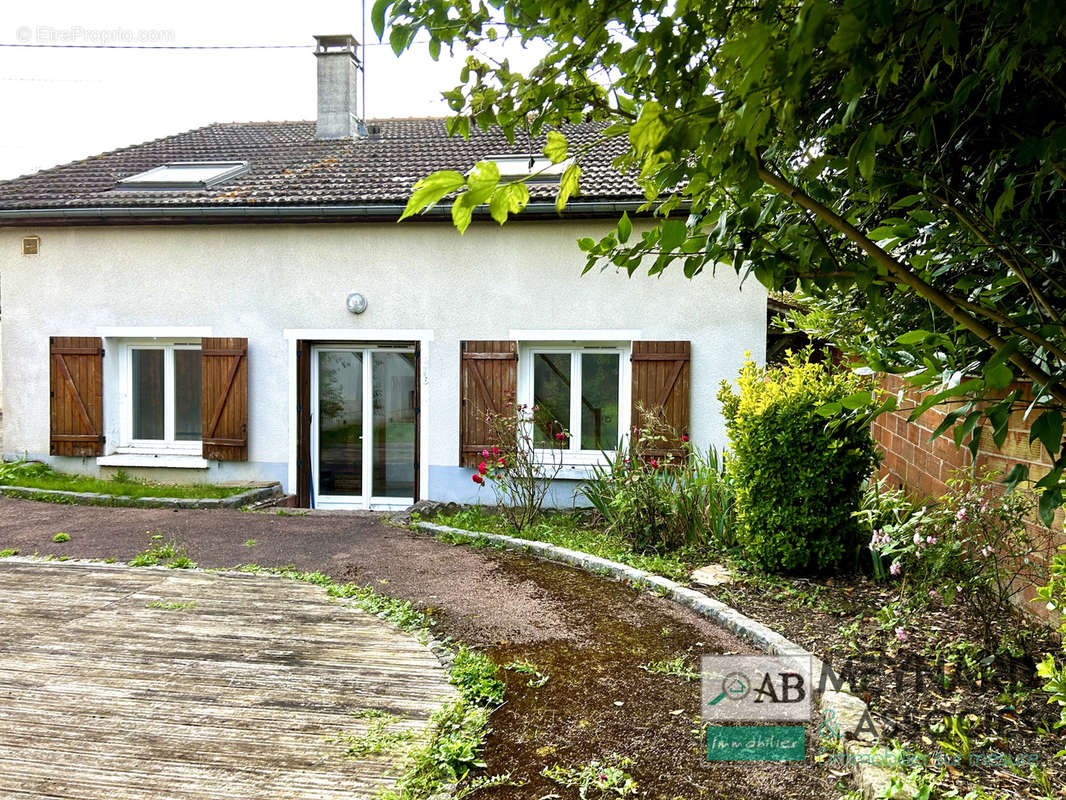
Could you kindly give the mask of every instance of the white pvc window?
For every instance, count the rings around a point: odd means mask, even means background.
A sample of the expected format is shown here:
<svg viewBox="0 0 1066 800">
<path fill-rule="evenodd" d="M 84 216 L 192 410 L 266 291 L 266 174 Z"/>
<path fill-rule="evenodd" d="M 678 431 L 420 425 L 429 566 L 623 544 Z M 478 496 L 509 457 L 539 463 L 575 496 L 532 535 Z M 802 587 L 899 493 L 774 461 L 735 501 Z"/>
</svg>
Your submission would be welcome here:
<svg viewBox="0 0 1066 800">
<path fill-rule="evenodd" d="M 556 164 L 541 156 L 528 154 L 520 155 L 492 155 L 486 156 L 481 160 L 494 163 L 499 171 L 501 179 L 529 178 L 533 182 L 558 182 L 560 177 L 573 160 L 568 159 Z"/>
<path fill-rule="evenodd" d="M 576 464 L 599 462 L 604 454 L 616 451 L 629 426 L 630 382 L 629 345 L 538 345 L 532 344 L 521 348 L 520 394 L 529 408 L 536 406 L 537 421 L 532 427 L 531 434 L 538 449 L 564 450 L 564 462 Z"/>
<path fill-rule="evenodd" d="M 154 189 L 205 189 L 249 171 L 248 161 L 219 161 L 217 162 L 172 162 L 120 179 L 117 184 L 121 188 Z"/>
<path fill-rule="evenodd" d="M 127 342 L 122 349 L 121 377 L 122 437 L 123 447 L 135 452 L 200 453 L 202 441 L 202 388 L 201 347 L 198 342 L 151 342 Z"/>
</svg>

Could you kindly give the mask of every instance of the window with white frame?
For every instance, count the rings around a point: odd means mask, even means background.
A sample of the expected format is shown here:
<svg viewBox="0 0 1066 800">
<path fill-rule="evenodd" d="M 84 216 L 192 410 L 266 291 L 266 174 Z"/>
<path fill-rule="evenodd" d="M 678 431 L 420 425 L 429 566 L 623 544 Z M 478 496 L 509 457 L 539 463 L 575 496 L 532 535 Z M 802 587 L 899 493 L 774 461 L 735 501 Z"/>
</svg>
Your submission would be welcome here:
<svg viewBox="0 0 1066 800">
<path fill-rule="evenodd" d="M 566 460 L 575 463 L 596 461 L 601 453 L 615 451 L 629 424 L 629 365 L 626 345 L 577 344 L 541 344 L 522 347 L 520 392 L 526 405 L 538 407 L 533 435 L 536 446 L 544 448 L 559 446 L 558 434 L 567 430 L 570 435 L 564 442 Z"/>
<path fill-rule="evenodd" d="M 135 450 L 200 453 L 202 437 L 202 395 L 201 344 L 197 341 L 152 341 L 142 342 L 131 341 L 123 344 L 121 365 L 123 446 Z"/>
</svg>

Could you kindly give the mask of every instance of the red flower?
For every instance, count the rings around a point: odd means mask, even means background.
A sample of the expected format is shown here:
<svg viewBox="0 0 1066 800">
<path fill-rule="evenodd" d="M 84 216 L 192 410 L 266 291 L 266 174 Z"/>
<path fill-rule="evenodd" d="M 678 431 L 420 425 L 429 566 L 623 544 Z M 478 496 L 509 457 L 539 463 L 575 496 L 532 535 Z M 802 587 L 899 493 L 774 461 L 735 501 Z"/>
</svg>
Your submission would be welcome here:
<svg viewBox="0 0 1066 800">
<path fill-rule="evenodd" d="M 657 468 L 659 467 L 659 463 L 656 459 L 652 458 L 649 463 L 652 468 Z"/>
<path fill-rule="evenodd" d="M 477 468 L 479 473 L 483 476 L 487 471 L 488 467 L 486 462 L 482 460 L 479 464 Z"/>
<path fill-rule="evenodd" d="M 498 459 L 497 464 L 501 467 L 505 467 L 506 463 L 505 459 L 501 457 L 501 458 Z"/>
<path fill-rule="evenodd" d="M 494 445 L 491 449 L 491 452 L 493 456 L 497 456 L 499 453 L 498 447 Z"/>
<path fill-rule="evenodd" d="M 687 435 L 682 435 L 681 437 L 681 441 L 686 443 L 689 442 L 689 436 Z"/>
<path fill-rule="evenodd" d="M 484 483 L 484 479 L 481 474 L 473 474 L 472 479 L 475 483 L 481 485 Z"/>
<path fill-rule="evenodd" d="M 555 438 L 560 441 L 564 439 L 565 437 L 565 433 L 561 432 L 559 432 L 555 434 Z"/>
</svg>

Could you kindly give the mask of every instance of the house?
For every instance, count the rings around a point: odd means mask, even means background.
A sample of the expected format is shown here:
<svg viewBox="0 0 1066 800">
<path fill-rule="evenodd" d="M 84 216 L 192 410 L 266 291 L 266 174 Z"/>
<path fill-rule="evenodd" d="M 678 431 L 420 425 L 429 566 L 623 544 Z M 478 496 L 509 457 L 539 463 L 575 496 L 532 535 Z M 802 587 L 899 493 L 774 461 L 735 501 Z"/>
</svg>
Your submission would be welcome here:
<svg viewBox="0 0 1066 800">
<path fill-rule="evenodd" d="M 688 281 L 675 269 L 657 278 L 606 271 L 581 275 L 585 260 L 575 240 L 609 231 L 623 211 L 634 213 L 644 200 L 635 184 L 611 170 L 611 144 L 584 159 L 581 192 L 560 216 L 554 209 L 552 177 L 533 185 L 529 208 L 502 227 L 481 214 L 463 237 L 452 227 L 448 207 L 396 224 L 415 180 L 441 168 L 467 171 L 481 159 L 495 159 L 506 174 L 522 174 L 544 146 L 541 136 L 510 144 L 500 133 L 473 131 L 469 140 L 448 137 L 443 119 L 360 120 L 356 103 L 357 49 L 351 37 L 317 37 L 318 111 L 317 121 L 215 124 L 0 183 L 0 273 L 3 277 L 4 458 L 41 459 L 64 471 L 106 475 L 119 471 L 176 482 L 279 480 L 304 506 L 389 508 L 420 498 L 473 502 L 479 494 L 470 474 L 487 442 L 483 413 L 514 397 L 550 407 L 572 434 L 551 502 L 570 505 L 578 481 L 630 428 L 636 403 L 663 407 L 669 421 L 701 447 L 726 444 L 716 393 L 720 380 L 734 378 L 748 349 L 761 360 L 765 345 L 766 292 L 753 280 L 742 285 L 729 268 Z M 563 131 L 577 145 L 599 135 L 597 126 L 577 123 Z"/>
</svg>

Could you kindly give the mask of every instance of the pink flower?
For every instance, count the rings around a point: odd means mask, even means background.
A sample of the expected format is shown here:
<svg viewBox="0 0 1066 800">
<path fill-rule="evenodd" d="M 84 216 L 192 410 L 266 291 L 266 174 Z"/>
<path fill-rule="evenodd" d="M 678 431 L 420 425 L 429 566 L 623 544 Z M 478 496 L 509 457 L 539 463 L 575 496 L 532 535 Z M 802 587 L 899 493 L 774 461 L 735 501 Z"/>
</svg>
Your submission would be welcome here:
<svg viewBox="0 0 1066 800">
<path fill-rule="evenodd" d="M 889 569 L 890 573 L 894 576 L 898 576 L 901 571 L 901 565 L 898 559 L 892 562 Z"/>
<path fill-rule="evenodd" d="M 895 629 L 895 633 L 898 641 L 902 642 L 906 642 L 909 638 L 905 628 L 898 626 Z"/>
<path fill-rule="evenodd" d="M 956 519 L 961 522 L 965 522 L 968 518 L 967 509 L 963 507 L 959 509 L 956 515 Z"/>
<path fill-rule="evenodd" d="M 934 589 L 929 590 L 929 596 L 932 600 L 937 601 L 941 600 L 939 593 Z"/>
<path fill-rule="evenodd" d="M 926 543 L 930 545 L 935 544 L 936 544 L 938 540 L 937 537 L 931 536 L 931 535 L 926 537 Z"/>
<path fill-rule="evenodd" d="M 481 454 L 484 458 L 488 458 L 490 454 L 488 450 L 484 449 Z"/>
<path fill-rule="evenodd" d="M 481 474 L 476 473 L 472 475 L 472 481 L 479 485 L 483 485 L 484 479 Z"/>
<path fill-rule="evenodd" d="M 923 540 L 920 534 L 916 532 L 913 537 L 913 543 L 917 546 L 923 545 Z"/>
<path fill-rule="evenodd" d="M 991 547 L 986 545 L 980 551 L 982 555 L 986 558 L 992 555 L 995 551 Z"/>
<path fill-rule="evenodd" d="M 659 467 L 659 462 L 655 459 L 654 458 L 649 461 L 650 466 L 654 469 Z"/>
<path fill-rule="evenodd" d="M 486 462 L 482 460 L 479 464 L 477 468 L 479 473 L 483 476 L 487 471 L 488 467 Z"/>
<path fill-rule="evenodd" d="M 555 438 L 560 441 L 562 441 L 565 437 L 565 433 L 561 432 L 559 432 L 555 434 Z"/>
</svg>

